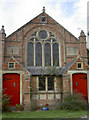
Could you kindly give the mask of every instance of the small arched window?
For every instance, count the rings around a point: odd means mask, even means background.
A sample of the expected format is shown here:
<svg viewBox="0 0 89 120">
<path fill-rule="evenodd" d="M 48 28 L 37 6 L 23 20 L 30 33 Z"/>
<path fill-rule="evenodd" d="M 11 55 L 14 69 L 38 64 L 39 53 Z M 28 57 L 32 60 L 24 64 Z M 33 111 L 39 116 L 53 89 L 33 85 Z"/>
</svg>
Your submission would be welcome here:
<svg viewBox="0 0 89 120">
<path fill-rule="evenodd" d="M 56 65 L 54 64 L 59 65 L 59 48 L 57 43 L 54 43 L 53 46 L 53 65 Z"/>
<path fill-rule="evenodd" d="M 46 67 L 47 65 L 51 66 L 51 47 L 49 43 L 46 43 L 45 46 L 45 63 Z"/>
<path fill-rule="evenodd" d="M 34 66 L 34 50 L 33 43 L 31 42 L 29 42 L 27 46 L 27 66 Z"/>
<path fill-rule="evenodd" d="M 36 66 L 42 66 L 42 47 L 41 43 L 37 43 L 36 46 Z"/>
</svg>

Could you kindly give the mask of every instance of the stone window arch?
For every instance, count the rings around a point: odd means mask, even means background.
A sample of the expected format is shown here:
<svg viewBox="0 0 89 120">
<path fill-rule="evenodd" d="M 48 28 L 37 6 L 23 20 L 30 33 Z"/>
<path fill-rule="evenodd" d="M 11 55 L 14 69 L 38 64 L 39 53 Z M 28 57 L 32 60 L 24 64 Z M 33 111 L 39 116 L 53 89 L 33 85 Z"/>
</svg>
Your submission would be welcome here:
<svg viewBox="0 0 89 120">
<path fill-rule="evenodd" d="M 29 37 L 27 43 L 27 66 L 46 66 L 48 64 L 50 66 L 54 66 L 55 64 L 55 62 L 57 62 L 57 66 L 61 66 L 61 62 L 60 49 L 60 42 L 56 35 L 52 32 L 46 29 L 41 29 L 39 30 L 38 30 L 32 33 Z M 29 57 L 31 56 L 32 58 Z"/>
</svg>

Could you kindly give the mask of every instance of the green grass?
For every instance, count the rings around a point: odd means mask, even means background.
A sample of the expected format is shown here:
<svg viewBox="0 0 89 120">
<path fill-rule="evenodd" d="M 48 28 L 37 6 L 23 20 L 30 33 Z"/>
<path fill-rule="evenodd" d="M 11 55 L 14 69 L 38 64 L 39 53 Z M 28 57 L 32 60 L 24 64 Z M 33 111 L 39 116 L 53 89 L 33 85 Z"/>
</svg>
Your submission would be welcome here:
<svg viewBox="0 0 89 120">
<path fill-rule="evenodd" d="M 26 112 L 25 111 L 19 112 L 15 112 L 3 113 L 2 116 L 4 118 L 81 118 L 81 116 L 86 115 L 87 115 L 87 111 L 74 111 L 60 110 L 51 110 L 47 111 L 40 111 Z"/>
</svg>

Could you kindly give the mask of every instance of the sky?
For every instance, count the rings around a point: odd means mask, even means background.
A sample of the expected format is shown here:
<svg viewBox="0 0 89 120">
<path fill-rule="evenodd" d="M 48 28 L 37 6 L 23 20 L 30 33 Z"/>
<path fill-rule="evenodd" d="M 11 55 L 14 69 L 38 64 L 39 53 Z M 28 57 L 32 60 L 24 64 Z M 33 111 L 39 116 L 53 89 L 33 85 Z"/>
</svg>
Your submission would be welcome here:
<svg viewBox="0 0 89 120">
<path fill-rule="evenodd" d="M 85 30 L 84 31 L 87 37 L 87 46 L 89 49 L 89 37 L 87 35 L 87 30 L 89 30 L 88 25 L 89 27 L 89 13 L 88 15 L 89 8 L 89 4 L 88 0 L 0 0 L 0 30 L 3 24 L 4 25 L 7 37 L 9 35 L 25 24 L 38 15 L 42 12 L 43 5 L 44 7 L 45 5 L 46 13 L 50 16 L 60 24 L 64 27 L 76 37 L 78 38 L 81 30 Z"/>
</svg>

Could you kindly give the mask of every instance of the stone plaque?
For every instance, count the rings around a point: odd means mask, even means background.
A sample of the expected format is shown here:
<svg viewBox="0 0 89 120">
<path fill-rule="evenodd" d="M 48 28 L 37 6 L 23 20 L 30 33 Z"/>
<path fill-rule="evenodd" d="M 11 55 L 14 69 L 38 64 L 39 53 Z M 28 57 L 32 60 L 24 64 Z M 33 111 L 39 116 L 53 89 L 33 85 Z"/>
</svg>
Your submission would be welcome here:
<svg viewBox="0 0 89 120">
<path fill-rule="evenodd" d="M 46 99 L 46 94 L 42 95 L 44 94 L 40 94 L 40 99 Z"/>
<path fill-rule="evenodd" d="M 67 50 L 67 55 L 74 55 L 72 56 L 77 55 L 78 55 L 78 48 L 76 47 L 68 47 Z"/>
<path fill-rule="evenodd" d="M 60 99 L 60 94 L 56 94 L 56 99 Z"/>
<path fill-rule="evenodd" d="M 54 99 L 54 94 L 48 94 L 48 99 Z"/>
<path fill-rule="evenodd" d="M 8 46 L 7 49 L 7 54 L 10 55 L 11 55 L 11 51 L 13 50 L 13 54 L 15 55 L 19 55 L 19 47 L 17 46 Z"/>
</svg>

